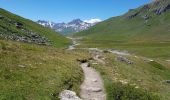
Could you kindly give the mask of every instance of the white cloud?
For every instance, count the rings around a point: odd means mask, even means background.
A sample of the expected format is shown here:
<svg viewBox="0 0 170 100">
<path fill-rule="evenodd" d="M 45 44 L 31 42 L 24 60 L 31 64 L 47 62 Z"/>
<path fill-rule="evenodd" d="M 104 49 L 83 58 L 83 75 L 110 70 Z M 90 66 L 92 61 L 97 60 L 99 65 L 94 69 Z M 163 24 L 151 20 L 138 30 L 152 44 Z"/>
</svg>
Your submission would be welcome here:
<svg viewBox="0 0 170 100">
<path fill-rule="evenodd" d="M 88 20 L 84 20 L 84 22 L 94 24 L 92 23 L 97 23 L 103 21 L 100 19 L 92 19 Z"/>
</svg>

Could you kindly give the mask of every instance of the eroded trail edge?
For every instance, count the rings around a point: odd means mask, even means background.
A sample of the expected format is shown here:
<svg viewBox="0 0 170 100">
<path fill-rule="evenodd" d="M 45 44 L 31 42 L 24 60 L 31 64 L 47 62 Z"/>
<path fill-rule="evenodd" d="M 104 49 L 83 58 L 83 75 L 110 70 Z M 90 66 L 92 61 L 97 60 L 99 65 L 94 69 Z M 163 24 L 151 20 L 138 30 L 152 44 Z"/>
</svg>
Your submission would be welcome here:
<svg viewBox="0 0 170 100">
<path fill-rule="evenodd" d="M 88 66 L 88 63 L 82 63 L 81 66 L 83 70 L 85 78 L 83 84 L 81 86 L 81 90 L 80 95 L 83 100 L 106 100 L 105 88 L 104 90 L 104 88 L 102 79 L 99 73 L 94 69 Z"/>
</svg>

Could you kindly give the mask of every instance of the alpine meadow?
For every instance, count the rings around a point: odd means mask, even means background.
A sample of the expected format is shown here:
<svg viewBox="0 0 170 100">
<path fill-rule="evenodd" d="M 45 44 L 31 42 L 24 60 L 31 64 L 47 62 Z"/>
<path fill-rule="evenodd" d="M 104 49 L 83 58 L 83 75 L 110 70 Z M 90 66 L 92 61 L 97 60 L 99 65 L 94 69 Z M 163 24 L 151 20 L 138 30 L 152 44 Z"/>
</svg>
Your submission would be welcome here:
<svg viewBox="0 0 170 100">
<path fill-rule="evenodd" d="M 170 0 L 143 0 L 139 1 L 125 0 L 116 1 L 108 0 L 79 1 L 75 0 L 69 1 L 65 0 L 59 1 L 48 0 L 40 1 L 24 1 L 14 0 L 8 1 L 2 0 L 0 4 L 0 100 L 170 100 Z"/>
</svg>

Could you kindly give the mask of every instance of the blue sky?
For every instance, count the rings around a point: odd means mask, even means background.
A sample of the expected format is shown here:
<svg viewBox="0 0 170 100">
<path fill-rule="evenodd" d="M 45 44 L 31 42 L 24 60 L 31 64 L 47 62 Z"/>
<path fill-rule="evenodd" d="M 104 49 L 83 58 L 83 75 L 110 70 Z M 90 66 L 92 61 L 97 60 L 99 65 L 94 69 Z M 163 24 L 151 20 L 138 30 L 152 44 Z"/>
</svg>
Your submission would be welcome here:
<svg viewBox="0 0 170 100">
<path fill-rule="evenodd" d="M 43 20 L 47 20 L 57 22 L 67 22 L 72 20 L 73 19 L 79 18 L 83 20 L 95 18 L 98 18 L 103 20 L 107 19 L 111 17 L 120 15 L 128 11 L 128 9 L 135 8 L 139 6 L 147 3 L 151 1 L 149 0 L 0 0 L 0 8 L 2 8 L 19 15 L 21 16 L 35 21 L 40 19 Z"/>
</svg>

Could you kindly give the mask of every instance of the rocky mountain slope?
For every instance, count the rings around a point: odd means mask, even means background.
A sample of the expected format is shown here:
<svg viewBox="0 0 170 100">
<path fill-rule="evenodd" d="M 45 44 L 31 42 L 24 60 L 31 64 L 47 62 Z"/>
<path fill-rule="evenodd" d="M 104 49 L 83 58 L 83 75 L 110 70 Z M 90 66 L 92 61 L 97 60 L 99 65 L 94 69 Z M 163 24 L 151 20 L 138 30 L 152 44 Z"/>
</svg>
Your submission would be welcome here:
<svg viewBox="0 0 170 100">
<path fill-rule="evenodd" d="M 75 35 L 80 36 L 85 36 L 90 41 L 94 43 L 103 43 L 105 44 L 106 42 L 121 43 L 137 43 L 158 42 L 170 42 L 170 28 L 169 30 L 170 24 L 170 0 L 155 0 L 157 1 L 153 1 L 149 4 L 147 4 L 135 9 L 131 9 L 125 14 L 121 16 L 114 17 L 100 23 L 93 27 L 88 30 L 83 31 L 75 34 Z"/>
<path fill-rule="evenodd" d="M 22 17 L 15 15 L 9 12 L 4 10 L 5 9 L 0 9 L 0 37 L 3 38 L 17 41 L 21 41 L 23 42 L 39 44 L 44 45 L 54 45 L 58 47 L 60 47 L 69 44 L 70 41 L 64 37 L 52 30 L 48 28 L 45 28 L 38 24 L 30 20 L 22 18 Z"/>
<path fill-rule="evenodd" d="M 46 27 L 48 27 L 55 30 L 56 31 L 61 33 L 65 35 L 67 35 L 71 33 L 80 32 L 80 31 L 88 29 L 93 26 L 102 21 L 98 19 L 98 20 L 96 19 L 95 21 L 93 18 L 93 21 L 83 21 L 79 19 L 75 19 L 70 22 L 66 23 L 59 23 L 49 22 L 51 21 L 38 20 L 37 23 Z"/>
</svg>

